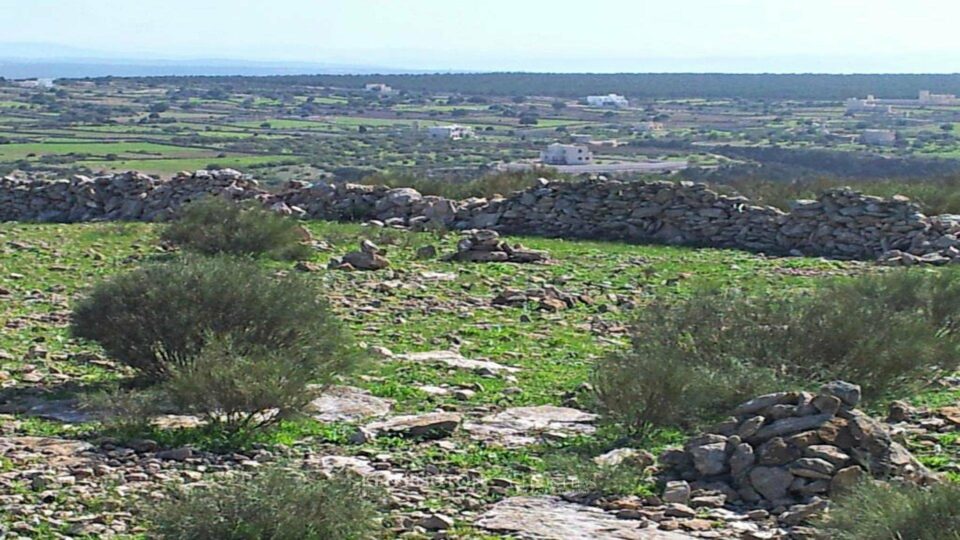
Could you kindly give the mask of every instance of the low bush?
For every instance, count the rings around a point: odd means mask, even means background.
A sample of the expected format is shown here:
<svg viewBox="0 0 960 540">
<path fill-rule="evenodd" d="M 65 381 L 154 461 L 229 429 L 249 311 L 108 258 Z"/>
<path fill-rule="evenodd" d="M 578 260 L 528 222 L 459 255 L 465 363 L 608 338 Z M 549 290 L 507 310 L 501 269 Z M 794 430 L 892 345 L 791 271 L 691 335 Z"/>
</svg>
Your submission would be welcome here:
<svg viewBox="0 0 960 540">
<path fill-rule="evenodd" d="M 182 488 L 160 503 L 153 503 L 144 510 L 152 532 L 160 538 L 168 540 L 188 540 L 207 539 L 230 540 L 357 540 L 376 537 L 379 530 L 378 508 L 382 495 L 377 488 L 367 485 L 354 475 L 338 474 L 328 478 L 311 476 L 277 466 L 270 466 L 250 478 L 235 477 L 220 479 L 214 484 L 202 487 Z"/>
<path fill-rule="evenodd" d="M 862 385 L 864 400 L 909 395 L 960 367 L 960 277 L 955 270 L 935 271 L 900 271 L 825 282 L 808 294 L 779 298 L 753 296 L 740 292 L 703 292 L 686 301 L 674 304 L 659 301 L 646 307 L 633 323 L 631 348 L 601 360 L 594 369 L 593 380 L 601 409 L 613 420 L 641 435 L 656 427 L 674 424 L 690 427 L 756 395 L 782 388 L 814 388 L 825 381 L 841 379 Z"/>
<path fill-rule="evenodd" d="M 74 308 L 71 329 L 74 336 L 95 341 L 113 358 L 135 369 L 150 382 L 168 379 L 176 369 L 189 369 L 191 360 L 197 356 L 213 336 L 227 338 L 236 350 L 263 358 L 263 351 L 286 355 L 295 365 L 313 363 L 317 370 L 326 373 L 339 373 L 352 367 L 356 360 L 349 338 L 315 287 L 304 277 L 296 275 L 278 278 L 251 261 L 222 257 L 189 257 L 166 263 L 154 263 L 113 277 L 95 286 Z"/>
<path fill-rule="evenodd" d="M 272 349 L 261 346 L 243 346 L 236 343 L 233 338 L 214 336 L 207 340 L 198 354 L 185 360 L 175 362 L 171 377 L 162 384 L 163 393 L 180 412 L 200 415 L 215 430 L 221 429 L 229 433 L 249 432 L 260 429 L 300 413 L 318 395 L 321 388 L 332 381 L 333 376 L 343 371 L 340 358 L 307 354 L 293 354 L 287 349 Z"/>
<path fill-rule="evenodd" d="M 592 458 L 571 452 L 560 452 L 548 456 L 545 462 L 546 469 L 554 478 L 555 487 L 554 491 L 566 493 L 570 492 L 587 497 L 600 497 L 616 495 L 652 495 L 653 482 L 650 476 L 642 467 L 630 460 L 612 465 L 602 465 L 595 462 Z"/>
<path fill-rule="evenodd" d="M 592 381 L 600 408 L 607 418 L 620 425 L 634 436 L 646 436 L 656 428 L 667 426 L 690 427 L 735 405 L 745 396 L 765 393 L 781 386 L 774 374 L 750 364 L 743 354 L 752 344 L 752 336 L 733 332 L 733 328 L 757 331 L 764 327 L 732 319 L 756 315 L 750 308 L 734 311 L 739 294 L 705 292 L 677 305 L 658 300 L 644 308 L 631 326 L 631 346 L 626 350 L 608 355 L 596 364 L 592 374 Z"/>
<path fill-rule="evenodd" d="M 263 208 L 258 201 L 232 202 L 212 196 L 191 203 L 183 207 L 178 218 L 165 226 L 161 236 L 163 240 L 189 251 L 208 255 L 225 254 L 244 256 L 266 256 L 280 260 L 293 260 L 310 258 L 314 250 L 304 242 L 310 235 L 293 219 Z"/>
<path fill-rule="evenodd" d="M 837 540 L 959 540 L 960 534 L 960 485 L 953 483 L 944 483 L 924 488 L 909 486 L 894 486 L 877 482 L 864 482 L 850 493 L 834 501 L 831 510 L 821 524 L 825 537 Z"/>
</svg>

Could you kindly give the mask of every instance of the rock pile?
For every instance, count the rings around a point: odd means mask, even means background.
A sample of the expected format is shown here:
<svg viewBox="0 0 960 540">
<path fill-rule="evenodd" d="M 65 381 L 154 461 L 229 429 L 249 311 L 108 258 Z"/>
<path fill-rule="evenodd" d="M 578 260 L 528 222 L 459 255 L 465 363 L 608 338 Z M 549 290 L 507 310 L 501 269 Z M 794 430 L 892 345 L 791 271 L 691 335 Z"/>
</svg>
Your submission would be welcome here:
<svg viewBox="0 0 960 540">
<path fill-rule="evenodd" d="M 368 240 L 363 240 L 358 251 L 349 252 L 341 258 L 332 258 L 329 264 L 329 268 L 343 270 L 379 270 L 389 267 L 390 263 L 384 256 L 385 252 L 380 248 Z"/>
<path fill-rule="evenodd" d="M 446 260 L 473 262 L 504 262 L 527 263 L 544 262 L 548 260 L 548 256 L 544 251 L 531 250 L 519 245 L 512 246 L 500 239 L 500 235 L 495 231 L 486 229 L 467 231 L 464 236 L 457 244 L 457 251 L 446 258 Z"/>
<path fill-rule="evenodd" d="M 837 381 L 824 386 L 819 394 L 800 392 L 782 392 L 761 396 L 742 404 L 733 411 L 734 416 L 686 443 L 682 449 L 669 450 L 659 459 L 666 470 L 667 486 L 663 496 L 666 503 L 691 504 L 691 492 L 722 499 L 719 503 L 736 503 L 770 509 L 786 524 L 794 525 L 826 507 L 825 497 L 848 488 L 868 474 L 880 478 L 895 478 L 917 483 L 926 483 L 936 480 L 903 446 L 893 441 L 884 425 L 856 408 L 860 398 L 860 388 L 853 384 Z"/>
<path fill-rule="evenodd" d="M 551 285 L 546 285 L 541 288 L 531 289 L 523 291 L 509 288 L 502 291 L 491 301 L 493 306 L 509 306 L 516 307 L 523 306 L 529 303 L 535 303 L 538 309 L 546 311 L 561 311 L 575 306 L 579 303 L 591 303 L 589 297 L 566 293 Z"/>
<path fill-rule="evenodd" d="M 181 174 L 165 182 L 134 172 L 90 178 L 81 176 L 57 181 L 0 178 L 0 221 L 165 220 L 181 205 L 209 193 L 233 199 L 255 199 L 284 214 L 315 219 L 366 221 L 384 226 L 415 229 L 495 230 L 500 233 L 651 242 L 732 248 L 758 252 L 872 259 L 882 256 L 886 264 L 940 264 L 960 260 L 960 220 L 955 216 L 924 216 L 916 205 L 902 197 L 882 198 L 863 195 L 847 188 L 828 190 L 815 200 L 796 201 L 789 212 L 754 204 L 744 197 L 720 195 L 703 184 L 688 182 L 627 182 L 604 180 L 581 182 L 543 182 L 505 198 L 453 200 L 423 195 L 413 189 L 363 185 L 292 182 L 278 193 L 267 192 L 241 173 L 228 169 Z M 468 248 L 456 254 L 464 260 L 498 260 L 507 249 L 481 250 Z"/>
</svg>

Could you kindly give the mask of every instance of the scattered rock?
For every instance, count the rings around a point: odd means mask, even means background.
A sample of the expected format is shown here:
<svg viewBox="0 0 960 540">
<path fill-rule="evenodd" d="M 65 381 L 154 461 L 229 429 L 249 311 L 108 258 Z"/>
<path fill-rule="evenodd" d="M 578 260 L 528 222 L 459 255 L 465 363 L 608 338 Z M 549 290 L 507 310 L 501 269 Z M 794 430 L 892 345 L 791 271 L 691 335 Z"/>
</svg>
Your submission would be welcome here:
<svg viewBox="0 0 960 540">
<path fill-rule="evenodd" d="M 460 426 L 462 419 L 459 414 L 446 412 L 437 412 L 415 415 L 406 415 L 398 416 L 370 424 L 364 427 L 366 431 L 376 436 L 384 434 L 390 434 L 413 439 L 437 439 L 449 436 Z"/>
<path fill-rule="evenodd" d="M 326 389 L 320 397 L 311 402 L 308 409 L 312 417 L 321 422 L 353 421 L 375 417 L 382 417 L 389 413 L 393 403 L 391 400 L 375 397 L 368 392 L 354 387 L 335 386 Z"/>
<path fill-rule="evenodd" d="M 511 246 L 507 243 L 500 240 L 499 232 L 487 229 L 465 231 L 464 236 L 458 243 L 456 252 L 446 257 L 445 260 L 468 262 L 500 262 L 533 263 L 546 262 L 549 258 L 545 252 L 527 249 L 520 245 Z"/>
<path fill-rule="evenodd" d="M 681 533 L 642 528 L 643 522 L 627 519 L 620 519 L 597 508 L 567 502 L 555 497 L 513 497 L 496 504 L 476 521 L 476 525 L 480 528 L 499 533 L 513 534 L 525 539 L 552 540 L 687 540 L 693 537 Z"/>
</svg>

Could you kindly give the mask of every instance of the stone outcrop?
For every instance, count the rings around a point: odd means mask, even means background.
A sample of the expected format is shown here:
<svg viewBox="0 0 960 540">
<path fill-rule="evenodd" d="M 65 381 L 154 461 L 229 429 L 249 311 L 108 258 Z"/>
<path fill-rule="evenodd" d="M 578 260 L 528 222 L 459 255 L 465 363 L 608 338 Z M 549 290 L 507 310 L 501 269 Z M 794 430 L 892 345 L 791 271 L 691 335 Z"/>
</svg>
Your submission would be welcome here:
<svg viewBox="0 0 960 540">
<path fill-rule="evenodd" d="M 729 503 L 788 509 L 779 518 L 787 524 L 796 524 L 824 508 L 822 499 L 848 488 L 865 476 L 923 484 L 935 481 L 935 477 L 910 455 L 903 446 L 893 440 L 886 426 L 856 408 L 860 398 L 859 386 L 838 381 L 824 386 L 819 394 L 800 392 L 781 392 L 758 397 L 739 406 L 733 412 L 734 416 L 686 443 L 682 449 L 669 450 L 660 457 L 666 482 L 665 499 L 685 503 L 691 492 L 711 491 Z"/>
<path fill-rule="evenodd" d="M 471 262 L 504 262 L 529 263 L 544 262 L 548 260 L 546 252 L 528 249 L 519 244 L 513 246 L 501 240 L 499 233 L 493 230 L 483 229 L 467 231 L 464 236 L 457 244 L 457 251 L 446 258 L 446 260 Z"/>
<path fill-rule="evenodd" d="M 473 198 L 459 201 L 421 194 L 414 189 L 364 185 L 292 182 L 275 194 L 259 188 L 255 181 L 234 170 L 184 172 L 170 180 L 159 180 L 134 172 L 90 178 L 80 176 L 60 181 L 0 179 L 0 221 L 73 222 L 99 220 L 164 220 L 175 214 L 180 205 L 211 193 L 233 199 L 256 199 L 277 212 L 314 219 L 360 220 L 413 229 L 489 229 L 500 233 L 572 238 L 589 238 L 733 248 L 758 252 L 882 260 L 889 264 L 944 264 L 960 259 L 960 224 L 955 216 L 925 216 L 914 203 L 902 197 L 884 198 L 866 196 L 846 188 L 827 190 L 818 199 L 797 201 L 788 212 L 754 204 L 745 197 L 721 195 L 700 184 L 689 182 L 627 182 L 604 180 L 580 182 L 542 182 L 536 187 L 494 199 Z M 472 246 L 462 253 L 476 253 Z"/>
</svg>

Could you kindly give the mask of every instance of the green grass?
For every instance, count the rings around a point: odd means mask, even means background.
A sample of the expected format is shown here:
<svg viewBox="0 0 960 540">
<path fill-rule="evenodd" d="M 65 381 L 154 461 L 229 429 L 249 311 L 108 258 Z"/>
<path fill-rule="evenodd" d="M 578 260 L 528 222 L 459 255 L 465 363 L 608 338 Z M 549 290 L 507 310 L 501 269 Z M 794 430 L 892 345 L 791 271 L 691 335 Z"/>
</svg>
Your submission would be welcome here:
<svg viewBox="0 0 960 540">
<path fill-rule="evenodd" d="M 377 362 L 364 372 L 343 382 L 394 400 L 396 414 L 449 409 L 474 417 L 510 406 L 562 404 L 575 395 L 582 408 L 590 409 L 589 395 L 577 392 L 597 358 L 626 344 L 625 323 L 652 298 L 685 298 L 706 284 L 760 291 L 804 291 L 826 276 L 866 271 L 865 264 L 802 258 L 772 258 L 734 251 L 534 238 L 507 238 L 550 253 L 554 262 L 548 265 L 470 264 L 415 259 L 416 248 L 432 243 L 442 254 L 454 251 L 458 236 L 368 228 L 354 224 L 306 222 L 314 237 L 332 245 L 332 252 L 317 252 L 311 261 L 322 269 L 330 258 L 354 249 L 364 237 L 386 249 L 393 269 L 375 273 L 321 270 L 308 274 L 328 295 L 333 307 L 361 343 L 402 353 L 458 347 L 467 358 L 484 358 L 519 368 L 514 380 L 404 361 Z M 129 381 L 131 373 L 110 365 L 95 345 L 69 338 L 66 318 L 73 298 L 99 278 L 131 269 L 142 261 L 160 257 L 157 225 L 136 223 L 94 223 L 69 225 L 0 223 L 0 288 L 9 294 L 0 298 L 0 327 L 14 330 L 0 333 L 0 349 L 15 358 L 0 365 L 19 386 L 42 385 L 61 398 L 93 392 L 105 384 Z M 213 450 L 280 445 L 317 455 L 333 454 L 362 455 L 391 454 L 397 467 L 417 472 L 429 464 L 444 470 L 474 470 L 481 479 L 504 478 L 514 483 L 511 494 L 555 493 L 561 488 L 550 469 L 551 456 L 559 452 L 593 455 L 618 445 L 619 432 L 603 426 L 596 435 L 513 449 L 496 448 L 474 442 L 461 432 L 449 438 L 454 449 L 388 437 L 358 446 L 344 444 L 356 426 L 303 420 L 284 422 L 276 430 L 240 442 L 206 429 L 156 430 L 135 434 L 109 434 L 152 438 L 165 447 L 191 446 Z M 504 288 L 526 289 L 547 284 L 594 300 L 554 314 L 537 310 L 532 306 L 494 308 L 489 301 Z M 106 435 L 96 423 L 70 427 L 58 423 L 20 417 L 17 434 L 94 439 Z M 939 448 L 917 453 L 931 467 L 947 470 L 957 454 L 957 437 L 943 436 Z M 477 395 L 463 402 L 450 396 L 431 396 L 417 388 L 425 384 L 473 388 Z M 644 446 L 653 453 L 681 440 L 685 434 L 669 429 L 655 434 Z M 451 533 L 458 538 L 492 538 L 461 522 Z M 934 393 L 917 398 L 931 404 L 954 404 L 960 396 Z M 426 508 L 443 508 L 453 504 L 440 493 L 423 501 Z M 425 271 L 457 274 L 455 281 L 429 281 L 421 276 Z M 38 343 L 48 352 L 44 359 L 22 360 Z M 484 503 L 499 500 L 502 495 L 480 489 L 474 496 Z M 292 262 L 262 262 L 279 271 L 293 271 Z M 24 382 L 27 373 L 39 375 L 40 383 Z M 521 388 L 519 395 L 503 392 L 508 386 Z M 59 382 L 64 373 L 73 384 Z"/>
</svg>

